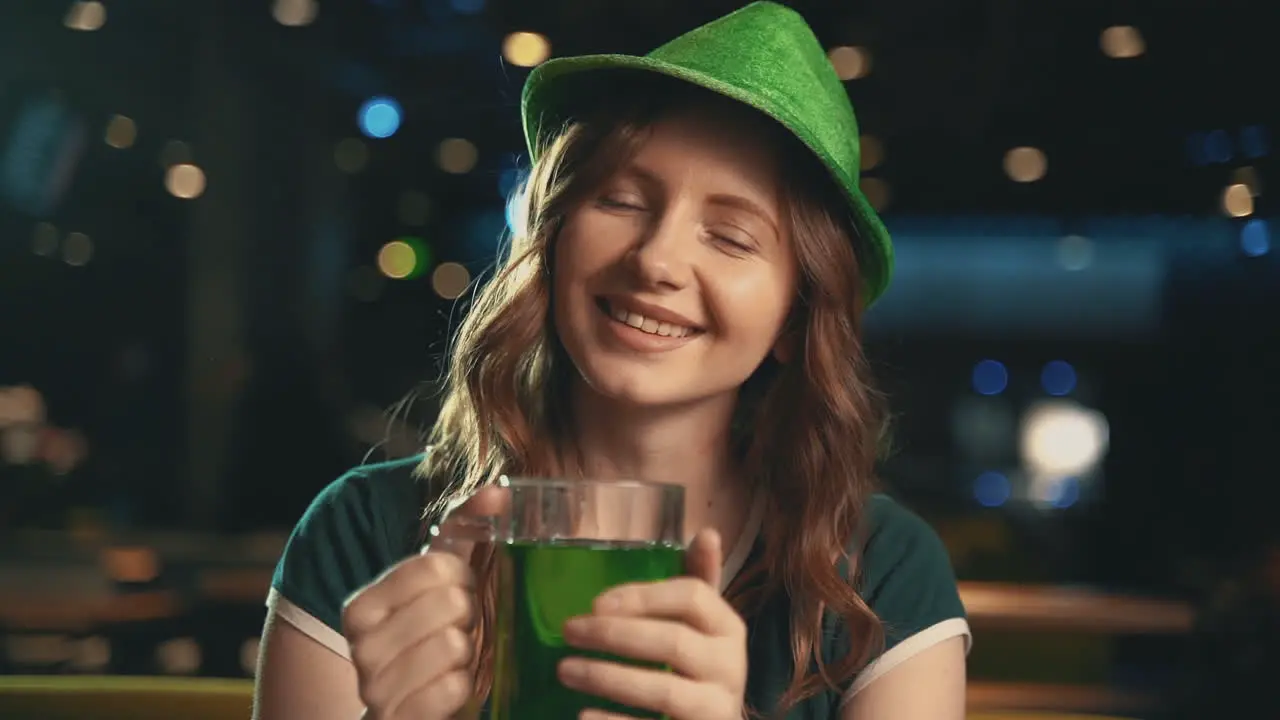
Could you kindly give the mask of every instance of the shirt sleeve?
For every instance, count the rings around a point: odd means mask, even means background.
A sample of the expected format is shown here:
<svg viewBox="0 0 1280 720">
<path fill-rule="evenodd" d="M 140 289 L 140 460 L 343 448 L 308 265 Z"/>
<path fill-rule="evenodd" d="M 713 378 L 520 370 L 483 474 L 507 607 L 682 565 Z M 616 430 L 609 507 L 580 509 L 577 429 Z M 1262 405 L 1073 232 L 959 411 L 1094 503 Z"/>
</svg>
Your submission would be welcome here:
<svg viewBox="0 0 1280 720">
<path fill-rule="evenodd" d="M 911 657 L 941 642 L 957 636 L 964 637 L 967 651 L 971 641 L 971 633 L 948 551 L 938 535 L 923 519 L 885 496 L 875 496 L 870 506 L 873 530 L 864 547 L 861 589 L 863 597 L 881 621 L 885 632 L 884 651 L 862 670 L 844 696 L 846 701 L 869 684 Z"/>
<path fill-rule="evenodd" d="M 272 592 L 340 635 L 342 606 L 348 597 L 378 576 L 390 563 L 374 501 L 372 478 L 359 471 L 352 471 L 330 484 L 318 494 L 293 530 L 275 570 L 272 583 Z"/>
</svg>

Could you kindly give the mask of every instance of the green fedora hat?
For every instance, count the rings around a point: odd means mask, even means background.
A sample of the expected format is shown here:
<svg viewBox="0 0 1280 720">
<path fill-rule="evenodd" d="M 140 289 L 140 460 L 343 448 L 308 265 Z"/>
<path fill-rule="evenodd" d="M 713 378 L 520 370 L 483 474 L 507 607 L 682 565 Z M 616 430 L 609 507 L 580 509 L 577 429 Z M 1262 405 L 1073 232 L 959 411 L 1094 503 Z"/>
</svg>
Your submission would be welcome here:
<svg viewBox="0 0 1280 720">
<path fill-rule="evenodd" d="M 847 92 L 810 27 L 797 12 L 773 2 L 753 3 L 687 33 L 642 56 L 607 54 L 554 58 L 535 68 L 524 85 L 521 104 L 524 134 L 533 160 L 537 160 L 538 142 L 545 131 L 557 131 L 583 103 L 583 85 L 572 80 L 612 70 L 646 71 L 672 77 L 735 99 L 780 122 L 820 160 L 844 191 L 863 247 L 859 251 L 867 306 L 885 291 L 893 270 L 893 249 L 887 229 L 859 187 L 860 149 L 858 125 Z"/>
</svg>

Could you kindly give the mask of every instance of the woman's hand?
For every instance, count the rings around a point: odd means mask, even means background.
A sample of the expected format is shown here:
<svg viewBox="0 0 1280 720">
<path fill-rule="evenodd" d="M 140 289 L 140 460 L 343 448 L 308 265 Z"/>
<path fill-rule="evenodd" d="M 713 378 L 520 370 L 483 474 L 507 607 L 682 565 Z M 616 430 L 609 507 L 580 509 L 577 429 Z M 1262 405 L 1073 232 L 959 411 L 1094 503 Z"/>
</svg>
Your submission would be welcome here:
<svg viewBox="0 0 1280 720">
<path fill-rule="evenodd" d="M 563 630 L 567 643 L 581 649 L 605 652 L 632 659 L 670 665 L 674 673 L 579 657 L 566 658 L 558 668 L 559 678 L 567 687 L 634 707 L 659 712 L 675 720 L 741 720 L 747 671 L 747 645 L 744 621 L 719 593 L 722 556 L 720 539 L 715 531 L 703 531 L 695 538 L 686 555 L 690 576 L 657 582 L 627 584 L 608 590 L 595 600 L 592 614 L 569 619 Z M 581 720 L 618 720 L 623 716 L 590 709 L 581 715 Z"/>
<path fill-rule="evenodd" d="M 469 562 L 474 543 L 451 532 L 473 518 L 492 514 L 503 498 L 501 490 L 486 487 L 450 516 L 427 553 L 404 560 L 353 596 L 344 607 L 342 623 L 357 673 L 360 697 L 366 707 L 367 720 L 445 720 L 466 706 L 473 692 L 474 627 L 476 618 L 475 583 Z"/>
</svg>

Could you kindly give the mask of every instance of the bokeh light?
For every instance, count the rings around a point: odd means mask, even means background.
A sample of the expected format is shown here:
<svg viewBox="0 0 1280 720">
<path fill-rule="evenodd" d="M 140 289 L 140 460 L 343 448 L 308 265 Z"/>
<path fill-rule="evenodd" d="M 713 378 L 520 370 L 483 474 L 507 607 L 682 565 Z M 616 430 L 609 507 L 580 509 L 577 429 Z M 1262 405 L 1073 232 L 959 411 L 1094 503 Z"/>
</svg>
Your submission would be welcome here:
<svg viewBox="0 0 1280 720">
<path fill-rule="evenodd" d="M 372 98 L 363 103 L 359 109 L 357 117 L 359 127 L 362 133 L 371 138 L 382 139 L 390 137 L 396 133 L 400 126 L 402 118 L 402 111 L 400 105 L 395 99 L 383 96 Z"/>
<path fill-rule="evenodd" d="M 378 252 L 376 261 L 379 271 L 386 277 L 392 279 L 409 279 L 418 277 L 430 267 L 431 255 L 427 245 L 422 239 L 413 237 L 402 237 L 384 244 Z"/>
<path fill-rule="evenodd" d="M 94 249 L 91 238 L 83 232 L 70 232 L 62 242 L 62 259 L 66 264 L 77 267 L 87 265 L 93 255 Z"/>
<path fill-rule="evenodd" d="M 860 143 L 860 169 L 864 171 L 872 170 L 880 165 L 884 160 L 885 154 L 884 145 L 876 135 L 862 134 L 859 139 Z"/>
<path fill-rule="evenodd" d="M 1242 252 L 1249 257 L 1256 258 L 1267 254 L 1271 248 L 1271 235 L 1268 222 L 1262 219 L 1254 218 L 1246 222 L 1242 227 L 1240 233 L 1240 244 Z"/>
<path fill-rule="evenodd" d="M 446 262 L 440 264 L 432 274 L 432 289 L 443 299 L 455 299 L 463 294 L 469 285 L 471 280 L 470 272 L 463 265 L 453 262 Z"/>
<path fill-rule="evenodd" d="M 851 46 L 837 46 L 828 51 L 828 58 L 840 79 L 846 81 L 854 80 L 864 77 L 870 73 L 872 61 L 870 52 L 866 48 Z"/>
<path fill-rule="evenodd" d="M 96 0 L 79 0 L 73 2 L 64 18 L 64 25 L 70 29 L 80 31 L 95 31 L 100 29 L 104 26 L 107 19 L 107 12 L 103 3 Z"/>
<path fill-rule="evenodd" d="M 502 50 L 504 58 L 513 65 L 524 67 L 533 67 L 543 62 L 550 56 L 551 48 L 549 40 L 543 35 L 533 32 L 512 32 L 505 37 Z"/>
<path fill-rule="evenodd" d="M 1136 27 L 1125 25 L 1109 27 L 1102 31 L 1099 41 L 1100 46 L 1104 54 L 1113 59 L 1128 59 L 1141 56 L 1145 52 L 1146 46 L 1142 33 Z"/>
<path fill-rule="evenodd" d="M 973 486 L 973 494 L 978 503 L 985 507 L 998 507 L 1003 505 L 1010 499 L 1012 492 L 1011 484 L 1007 476 L 999 472 L 989 471 L 981 474 L 975 479 Z"/>
<path fill-rule="evenodd" d="M 1231 217 L 1245 217 L 1251 215 L 1254 211 L 1253 195 L 1247 185 L 1237 183 L 1227 186 L 1224 190 L 1222 196 L 1222 210 Z"/>
<path fill-rule="evenodd" d="M 498 184 L 498 190 L 499 196 L 505 200 L 510 198 L 524 180 L 524 174 L 520 168 L 516 167 L 512 167 L 503 170 L 499 173 Z"/>
<path fill-rule="evenodd" d="M 109 146 L 119 149 L 125 149 L 131 147 L 135 143 L 137 135 L 137 128 L 135 123 L 131 118 L 121 115 L 115 115 L 108 122 L 105 133 L 104 140 Z"/>
<path fill-rule="evenodd" d="M 202 195 L 206 187 L 206 179 L 203 170 L 194 164 L 180 163 L 170 167 L 166 173 L 165 185 L 170 194 L 176 197 L 184 199 L 193 199 Z"/>
<path fill-rule="evenodd" d="M 892 202 L 892 189 L 889 183 L 884 179 L 875 177 L 867 177 L 860 180 L 859 186 L 863 194 L 874 209 L 882 212 Z"/>
<path fill-rule="evenodd" d="M 275 0 L 272 10 L 273 17 L 280 24 L 289 27 L 300 27 L 308 25 L 314 22 L 317 16 L 319 8 L 317 0 Z"/>
<path fill-rule="evenodd" d="M 1047 171 L 1047 159 L 1045 153 L 1038 148 L 1026 146 L 1012 148 L 1007 152 L 1004 159 L 1004 169 L 1009 178 L 1020 183 L 1028 183 L 1037 181 L 1043 178 Z"/>
<path fill-rule="evenodd" d="M 1109 444 L 1109 425 L 1102 413 L 1069 401 L 1056 400 L 1036 404 L 1024 415 L 1020 446 L 1023 463 L 1037 475 L 1053 477 L 1078 476 L 1092 471 L 1105 453 Z"/>
<path fill-rule="evenodd" d="M 438 146 L 436 156 L 439 167 L 446 172 L 452 174 L 464 174 L 470 172 L 475 166 L 478 160 L 478 150 L 475 145 L 466 139 L 458 138 L 449 138 L 442 141 Z"/>
<path fill-rule="evenodd" d="M 1065 396 L 1073 392 L 1077 384 L 1077 377 L 1076 372 L 1072 365 L 1062 360 L 1056 360 L 1046 363 L 1041 372 L 1041 385 L 1046 393 L 1053 396 Z"/>
<path fill-rule="evenodd" d="M 1057 245 L 1055 254 L 1058 264 L 1064 269 L 1070 271 L 1080 271 L 1086 269 L 1093 263 L 1095 252 L 1094 243 L 1088 238 L 1078 235 L 1067 235 L 1060 239 Z"/>
<path fill-rule="evenodd" d="M 1008 372 L 1004 364 L 996 360 L 984 359 L 974 366 L 971 380 L 974 391 L 982 395 L 998 395 L 1006 389 L 1009 377 Z"/>
</svg>

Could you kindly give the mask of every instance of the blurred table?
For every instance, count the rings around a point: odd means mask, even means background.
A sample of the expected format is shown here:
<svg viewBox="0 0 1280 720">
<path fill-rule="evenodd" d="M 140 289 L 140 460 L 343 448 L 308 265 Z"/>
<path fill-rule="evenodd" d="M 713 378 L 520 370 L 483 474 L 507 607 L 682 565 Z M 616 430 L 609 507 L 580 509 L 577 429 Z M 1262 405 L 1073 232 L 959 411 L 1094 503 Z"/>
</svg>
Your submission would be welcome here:
<svg viewBox="0 0 1280 720">
<path fill-rule="evenodd" d="M 246 720 L 252 714 L 252 680 L 188 679 L 148 677 L 65 676 L 0 676 L 0 716 L 8 720 L 137 720 Z"/>
<path fill-rule="evenodd" d="M 158 720 L 181 718 L 185 720 L 243 720 L 252 714 L 252 680 L 186 679 L 143 677 L 66 676 L 56 677 L 28 676 L 0 677 L 0 717 L 10 720 Z M 1118 717 L 1018 710 L 991 711 L 975 707 L 971 698 L 968 720 L 1126 720 Z"/>
<path fill-rule="evenodd" d="M 129 612 L 133 610 L 113 610 L 112 583 L 125 574 L 154 570 L 160 590 L 178 592 L 177 602 L 213 601 L 260 605 L 264 601 L 274 566 L 288 536 L 277 532 L 233 537 L 184 533 L 155 533 L 77 538 L 66 533 L 32 532 L 7 536 L 0 545 L 0 623 L 7 617 L 52 617 L 66 610 L 32 608 L 32 599 L 94 603 L 89 609 L 98 613 Z M 972 623 L 976 628 L 1029 629 L 1116 634 L 1185 634 L 1194 624 L 1194 608 L 1180 601 L 1129 596 L 1082 587 L 1038 586 L 984 582 L 960 582 L 960 592 Z M 140 612 L 172 612 L 170 600 L 140 597 L 134 604 Z"/>
<path fill-rule="evenodd" d="M 78 669 L 82 672 L 119 672 L 123 663 L 137 672 L 166 671 L 150 654 L 165 641 L 186 636 L 205 655 L 199 670 L 208 674 L 251 672 L 254 648 L 275 561 L 283 547 L 284 536 L 223 537 L 176 533 L 111 537 L 72 537 L 62 532 L 9 537 L 0 543 L 0 635 L 7 635 L 10 656 L 24 632 L 36 643 L 105 633 L 113 648 L 121 647 L 110 634 L 114 627 L 137 638 L 140 628 L 149 634 L 136 643 L 137 653 L 107 667 Z M 1138 597 L 1081 587 L 1037 586 L 982 582 L 961 582 L 959 589 L 980 645 L 1015 663 L 1025 663 L 1021 654 L 1000 644 L 1001 636 L 1035 644 L 1040 636 L 1095 638 L 1102 644 L 1127 636 L 1176 638 L 1192 631 L 1196 614 L 1189 604 L 1173 600 Z M 1109 683 L 1106 667 L 1098 677 L 1047 676 L 1042 679 L 1060 682 L 1071 679 L 1076 685 L 1020 681 L 1042 678 L 996 673 L 976 676 L 969 689 L 969 706 L 974 718 L 1006 720 L 1028 717 L 1058 720 L 1054 715 L 1011 715 L 1006 712 L 1110 713 L 1138 717 L 1157 706 L 1152 697 L 1103 686 Z M 26 698 L 62 690 L 95 708 L 107 696 L 129 698 L 151 693 L 173 702 L 190 702 L 207 691 L 223 700 L 209 699 L 210 708 L 248 686 L 192 679 L 92 678 L 74 675 L 48 678 L 49 686 L 31 682 L 13 691 Z M 14 657 L 11 672 L 46 672 L 52 663 L 20 663 Z M 165 710 L 158 717 L 217 717 Z M 83 717 L 152 717 L 148 715 L 89 715 Z M 0 704 L 0 717 L 22 717 L 8 713 Z M 51 717 L 82 717 L 72 711 Z M 235 717 L 248 717 L 242 705 Z M 984 631 L 992 642 L 981 645 Z M 43 655 L 57 654 L 40 646 Z"/>
<path fill-rule="evenodd" d="M 28 631 L 87 632 L 104 625 L 134 622 L 144 622 L 177 617 L 185 610 L 185 603 L 176 591 L 152 591 L 81 596 L 49 596 L 43 593 L 26 595 L 20 590 L 6 589 L 0 592 L 0 626 Z"/>
<path fill-rule="evenodd" d="M 1006 629 L 1039 629 L 1124 635 L 1163 634 L 1177 635 L 1190 632 L 1195 622 L 1195 610 L 1188 604 L 1180 601 L 1137 597 L 1074 587 L 1038 586 L 992 583 L 962 582 L 959 590 L 973 626 Z"/>
<path fill-rule="evenodd" d="M 1121 713 L 1138 717 L 1158 706 L 1158 699 L 1145 694 L 1103 687 L 1042 683 L 1022 683 L 969 681 L 967 691 L 967 705 L 972 717 L 994 718 L 1017 717 L 1056 718 L 1085 718 L 1075 713 L 1101 712 Z"/>
<path fill-rule="evenodd" d="M 1048 713 L 1029 711 L 1011 711 L 971 712 L 966 715 L 966 720 L 1132 720 L 1134 719 L 1109 716 L 1073 714 Z"/>
</svg>

